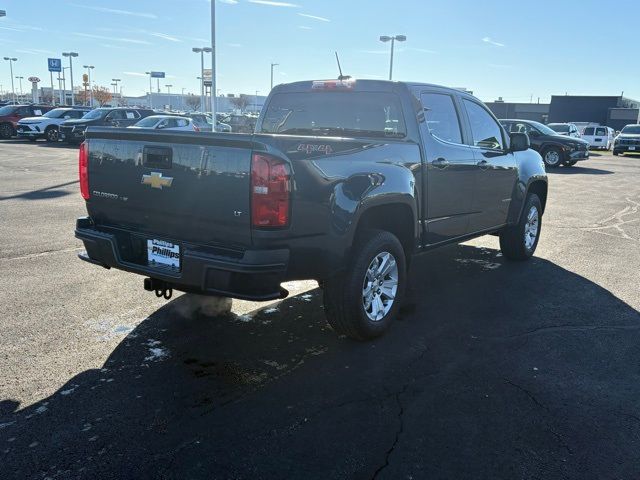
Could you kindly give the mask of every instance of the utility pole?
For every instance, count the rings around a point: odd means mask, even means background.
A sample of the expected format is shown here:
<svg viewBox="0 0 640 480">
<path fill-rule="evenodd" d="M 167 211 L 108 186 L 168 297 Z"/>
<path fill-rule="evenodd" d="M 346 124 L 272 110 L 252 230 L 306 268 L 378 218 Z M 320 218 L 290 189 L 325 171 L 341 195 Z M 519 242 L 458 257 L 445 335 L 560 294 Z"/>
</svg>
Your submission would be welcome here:
<svg viewBox="0 0 640 480">
<path fill-rule="evenodd" d="M 215 15 L 215 8 L 216 2 L 212 0 L 211 3 L 211 37 L 212 59 L 212 74 L 211 97 L 212 132 L 215 132 L 217 120 L 216 111 L 216 78 L 217 74 L 216 67 L 216 46 Z"/>
<path fill-rule="evenodd" d="M 152 103 L 152 81 L 151 72 L 145 72 L 145 74 L 149 75 L 149 93 L 148 106 L 151 110 L 153 108 Z"/>
<path fill-rule="evenodd" d="M 271 77 L 270 88 L 272 91 L 273 87 L 273 81 L 274 67 L 280 65 L 277 63 L 271 63 Z"/>
<path fill-rule="evenodd" d="M 63 52 L 62 55 L 69 58 L 70 79 L 71 87 L 71 106 L 75 105 L 74 91 L 73 84 L 73 75 L 72 62 L 72 58 L 80 56 L 79 55 L 79 54 L 75 52 Z"/>
<path fill-rule="evenodd" d="M 9 57 L 4 57 L 4 61 L 9 61 L 10 67 L 11 82 L 12 88 L 12 94 L 14 103 L 17 103 L 17 101 L 15 93 L 13 74 L 12 63 L 18 60 L 17 58 Z"/>
<path fill-rule="evenodd" d="M 91 70 L 95 68 L 93 65 L 85 65 L 82 67 L 87 69 L 88 78 L 89 96 L 89 106 L 93 107 L 93 97 L 91 81 Z M 85 100 L 86 98 L 86 92 L 85 94 Z"/>
</svg>

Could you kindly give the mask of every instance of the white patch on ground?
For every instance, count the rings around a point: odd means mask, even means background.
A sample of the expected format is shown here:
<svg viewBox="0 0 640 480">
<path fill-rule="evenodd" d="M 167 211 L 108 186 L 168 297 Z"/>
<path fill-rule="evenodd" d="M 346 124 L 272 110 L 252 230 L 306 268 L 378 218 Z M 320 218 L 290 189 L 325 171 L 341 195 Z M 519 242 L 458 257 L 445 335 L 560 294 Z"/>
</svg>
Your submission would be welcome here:
<svg viewBox="0 0 640 480">
<path fill-rule="evenodd" d="M 83 426 L 82 431 L 89 431 L 92 427 L 93 426 L 89 423 L 85 423 Z"/>
<path fill-rule="evenodd" d="M 247 323 L 252 321 L 253 319 L 253 317 L 252 316 L 248 314 L 243 314 L 245 315 L 240 315 L 236 317 L 240 322 Z"/>
<path fill-rule="evenodd" d="M 16 421 L 11 421 L 13 422 L 0 423 L 0 429 L 2 429 L 8 426 L 12 425 L 16 423 Z"/>
<path fill-rule="evenodd" d="M 297 297 L 304 301 L 309 302 L 313 299 L 313 295 L 308 293 L 307 293 Z"/>
<path fill-rule="evenodd" d="M 279 311 L 279 308 L 277 307 L 271 307 L 264 310 L 263 309 L 263 313 L 267 314 L 271 314 L 275 313 Z"/>
<path fill-rule="evenodd" d="M 324 353 L 328 350 L 328 348 L 323 346 L 317 347 L 313 346 L 315 347 L 308 348 L 307 347 L 306 352 L 311 355 L 320 355 Z"/>
<path fill-rule="evenodd" d="M 149 356 L 145 357 L 144 361 L 160 361 L 166 359 L 169 355 L 169 351 L 164 348 L 160 347 L 158 348 L 150 348 L 149 351 Z"/>
<path fill-rule="evenodd" d="M 278 362 L 271 360 L 263 360 L 263 363 L 274 368 L 278 370 L 282 370 L 287 368 L 288 365 L 286 364 L 279 364 Z"/>
<path fill-rule="evenodd" d="M 29 448 L 33 448 L 37 446 L 38 444 L 38 442 L 32 442 L 29 446 Z"/>
<path fill-rule="evenodd" d="M 140 306 L 122 313 L 113 315 L 102 315 L 96 318 L 91 319 L 85 322 L 85 325 L 98 333 L 98 339 L 101 341 L 109 341 L 115 339 L 120 339 L 126 336 L 133 338 L 136 336 L 133 331 L 138 325 L 147 319 L 147 317 L 139 318 L 139 313 L 144 307 Z"/>
<path fill-rule="evenodd" d="M 73 387 L 70 388 L 65 390 L 60 391 L 60 394 L 65 396 L 70 394 L 74 392 L 78 387 L 80 385 L 74 384 Z"/>
<path fill-rule="evenodd" d="M 42 405 L 36 409 L 35 412 L 37 414 L 41 414 L 47 411 L 49 409 L 44 405 Z"/>
<path fill-rule="evenodd" d="M 479 259 L 455 259 L 456 262 L 464 264 L 476 264 L 481 266 L 485 270 L 494 270 L 502 266 L 502 264 Z"/>
<path fill-rule="evenodd" d="M 174 301 L 173 306 L 177 314 L 185 318 L 190 318 L 199 313 L 206 316 L 213 317 L 227 314 L 231 311 L 232 305 L 232 299 L 225 297 L 208 296 L 192 294 L 185 294 Z"/>
</svg>

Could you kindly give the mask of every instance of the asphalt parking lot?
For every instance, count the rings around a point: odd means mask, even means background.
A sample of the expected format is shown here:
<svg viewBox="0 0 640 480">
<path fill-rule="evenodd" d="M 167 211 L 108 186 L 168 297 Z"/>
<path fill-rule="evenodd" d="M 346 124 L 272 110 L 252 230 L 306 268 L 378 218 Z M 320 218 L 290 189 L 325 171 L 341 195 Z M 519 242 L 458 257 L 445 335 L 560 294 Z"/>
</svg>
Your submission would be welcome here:
<svg viewBox="0 0 640 480">
<path fill-rule="evenodd" d="M 337 337 L 325 323 L 320 292 L 312 281 L 289 285 L 296 295 L 268 305 L 235 301 L 230 315 L 202 315 L 187 296 L 179 296 L 167 302 L 141 289 L 142 278 L 114 270 L 106 271 L 75 259 L 82 244 L 73 237 L 74 219 L 85 211 L 78 191 L 76 150 L 7 140 L 0 147 L 0 478 L 198 478 L 235 479 L 280 478 L 497 479 L 632 479 L 640 476 L 640 158 L 594 153 L 590 161 L 551 171 L 549 200 L 537 256 L 528 263 L 506 263 L 500 254 L 496 237 L 486 237 L 426 255 L 413 262 L 412 289 L 401 319 L 385 337 L 368 344 Z"/>
</svg>

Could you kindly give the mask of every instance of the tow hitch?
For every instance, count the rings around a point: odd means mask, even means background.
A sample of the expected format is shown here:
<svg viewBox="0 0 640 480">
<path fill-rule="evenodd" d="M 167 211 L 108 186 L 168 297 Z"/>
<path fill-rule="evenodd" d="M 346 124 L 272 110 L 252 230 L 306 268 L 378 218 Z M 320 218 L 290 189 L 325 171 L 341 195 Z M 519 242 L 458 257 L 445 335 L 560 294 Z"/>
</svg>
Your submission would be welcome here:
<svg viewBox="0 0 640 480">
<path fill-rule="evenodd" d="M 154 291 L 156 296 L 159 298 L 162 297 L 167 300 L 171 299 L 172 295 L 172 287 L 166 282 L 159 280 L 151 278 L 144 278 L 144 289 L 148 291 Z"/>
</svg>

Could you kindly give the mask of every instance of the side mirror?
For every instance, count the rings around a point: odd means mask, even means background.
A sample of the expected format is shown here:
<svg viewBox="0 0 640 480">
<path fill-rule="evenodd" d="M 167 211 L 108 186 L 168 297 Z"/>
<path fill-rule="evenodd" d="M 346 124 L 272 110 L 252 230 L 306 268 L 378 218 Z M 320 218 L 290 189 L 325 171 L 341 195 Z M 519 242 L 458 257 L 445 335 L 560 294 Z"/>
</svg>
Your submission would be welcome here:
<svg viewBox="0 0 640 480">
<path fill-rule="evenodd" d="M 530 148 L 530 141 L 528 135 L 524 133 L 510 133 L 511 147 L 511 152 L 525 151 Z"/>
</svg>

